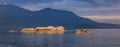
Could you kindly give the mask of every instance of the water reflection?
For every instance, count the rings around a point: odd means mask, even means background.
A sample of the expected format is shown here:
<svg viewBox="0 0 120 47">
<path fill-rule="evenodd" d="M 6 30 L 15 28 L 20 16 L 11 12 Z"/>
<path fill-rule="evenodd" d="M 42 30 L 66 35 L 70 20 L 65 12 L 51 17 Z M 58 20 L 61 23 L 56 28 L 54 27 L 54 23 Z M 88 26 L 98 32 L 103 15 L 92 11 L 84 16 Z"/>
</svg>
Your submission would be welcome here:
<svg viewBox="0 0 120 47">
<path fill-rule="evenodd" d="M 63 34 L 38 34 L 40 33 L 36 34 L 38 33 L 34 34 L 35 33 L 30 34 L 16 33 L 3 33 L 5 34 L 0 33 L 0 47 L 119 47 L 120 45 L 120 37 L 119 39 L 120 35 L 120 31 L 119 33 L 120 30 L 93 30 L 93 34 L 74 34 L 71 32 L 67 32 Z"/>
<path fill-rule="evenodd" d="M 11 45 L 15 47 L 67 47 L 80 46 L 82 44 L 84 44 L 82 43 L 86 40 L 82 39 L 86 36 L 77 35 L 70 33 L 66 34 L 12 34 L 6 35 L 3 37 L 1 38 L 4 38 L 0 40 L 3 40 L 2 43 L 3 43 L 4 40 L 4 42 L 5 43 L 9 43 L 5 45 Z"/>
<path fill-rule="evenodd" d="M 24 46 L 25 47 L 57 47 L 55 46 L 60 47 L 62 47 L 61 43 L 62 45 L 63 43 L 63 35 L 59 34 L 22 34 L 20 37 L 22 38 L 17 40 L 17 41 L 21 41 L 22 43 L 22 47 Z"/>
</svg>

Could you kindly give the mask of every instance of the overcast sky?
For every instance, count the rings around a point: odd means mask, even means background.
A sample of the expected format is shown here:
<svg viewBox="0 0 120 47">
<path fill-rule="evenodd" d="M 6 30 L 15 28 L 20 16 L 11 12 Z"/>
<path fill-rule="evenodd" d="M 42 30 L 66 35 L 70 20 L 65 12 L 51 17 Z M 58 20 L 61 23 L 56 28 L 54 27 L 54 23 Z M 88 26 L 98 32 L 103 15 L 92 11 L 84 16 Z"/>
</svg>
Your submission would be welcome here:
<svg viewBox="0 0 120 47">
<path fill-rule="evenodd" d="M 96 16 L 94 17 L 99 16 L 108 16 L 113 17 L 115 18 L 114 19 L 118 18 L 113 16 L 119 16 L 120 14 L 120 0 L 0 0 L 0 2 L 5 2 L 9 4 L 13 4 L 29 10 L 34 11 L 41 10 L 41 9 L 49 7 L 49 8 L 58 9 L 66 10 L 71 11 L 75 13 L 79 16 L 87 16 L 90 18 L 96 19 L 98 18 L 89 17 L 90 16 Z M 119 19 L 117 19 L 120 23 L 120 16 Z M 110 19 L 110 18 L 106 18 L 108 17 L 104 18 L 105 19 Z M 112 19 L 113 19 L 112 17 L 111 20 Z"/>
<path fill-rule="evenodd" d="M 0 2 L 5 2 L 11 4 L 17 5 L 24 8 L 29 10 L 34 11 L 49 7 L 51 8 L 60 9 L 72 11 L 78 14 L 79 15 L 83 16 L 86 15 L 84 16 L 89 15 L 112 15 L 110 14 L 115 15 L 120 15 L 120 11 L 119 13 L 120 9 L 120 0 L 0 0 Z"/>
</svg>

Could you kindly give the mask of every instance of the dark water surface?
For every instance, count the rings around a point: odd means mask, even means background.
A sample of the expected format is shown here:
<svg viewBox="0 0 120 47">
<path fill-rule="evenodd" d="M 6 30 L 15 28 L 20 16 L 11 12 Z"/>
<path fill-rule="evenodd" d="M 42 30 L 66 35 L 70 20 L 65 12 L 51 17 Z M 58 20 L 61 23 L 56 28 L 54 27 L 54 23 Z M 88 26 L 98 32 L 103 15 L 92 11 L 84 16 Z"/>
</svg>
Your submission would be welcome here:
<svg viewBox="0 0 120 47">
<path fill-rule="evenodd" d="M 14 33 L 2 33 L 1 31 L 0 36 L 0 47 L 120 47 L 120 29 L 91 29 L 92 33 L 93 34 L 74 34 L 70 31 L 65 32 L 67 33 L 61 34 L 30 34 Z"/>
</svg>

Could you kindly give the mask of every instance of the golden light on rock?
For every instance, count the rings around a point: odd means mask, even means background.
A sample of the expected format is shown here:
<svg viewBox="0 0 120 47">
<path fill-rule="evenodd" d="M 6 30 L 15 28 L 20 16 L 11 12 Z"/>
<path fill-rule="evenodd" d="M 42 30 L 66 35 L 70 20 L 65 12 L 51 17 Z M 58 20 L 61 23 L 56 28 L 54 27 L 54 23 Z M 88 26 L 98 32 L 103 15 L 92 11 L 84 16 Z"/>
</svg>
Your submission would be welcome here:
<svg viewBox="0 0 120 47">
<path fill-rule="evenodd" d="M 18 30 L 9 30 L 9 32 L 18 32 Z"/>
<path fill-rule="evenodd" d="M 77 29 L 73 31 L 73 33 L 78 34 L 87 34 L 92 32 L 90 30 L 82 29 L 84 30 Z"/>
<path fill-rule="evenodd" d="M 42 27 L 30 28 L 24 28 L 20 30 L 20 32 L 25 33 L 47 33 L 51 34 L 56 33 L 64 33 L 65 31 L 64 27 L 62 26 L 55 27 L 53 26 L 50 26 L 46 27 Z"/>
</svg>

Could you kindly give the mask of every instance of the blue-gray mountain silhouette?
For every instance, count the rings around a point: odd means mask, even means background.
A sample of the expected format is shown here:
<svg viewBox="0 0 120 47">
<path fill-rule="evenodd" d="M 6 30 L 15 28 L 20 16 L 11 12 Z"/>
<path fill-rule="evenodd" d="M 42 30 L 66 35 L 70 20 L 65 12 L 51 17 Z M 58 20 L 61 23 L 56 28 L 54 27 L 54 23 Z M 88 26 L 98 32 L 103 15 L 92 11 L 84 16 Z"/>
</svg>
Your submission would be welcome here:
<svg viewBox="0 0 120 47">
<path fill-rule="evenodd" d="M 91 20 L 87 18 L 80 17 L 75 14 L 72 12 L 63 10 L 59 10 L 55 9 L 47 8 L 37 11 L 32 12 L 32 11 L 27 10 L 14 5 L 8 4 L 6 5 L 0 5 L 0 28 L 17 28 L 22 27 L 20 28 L 26 27 L 30 27 L 45 26 L 60 26 L 60 25 L 65 27 L 68 28 L 120 28 L 120 25 L 113 24 L 101 23 L 96 22 Z"/>
</svg>

